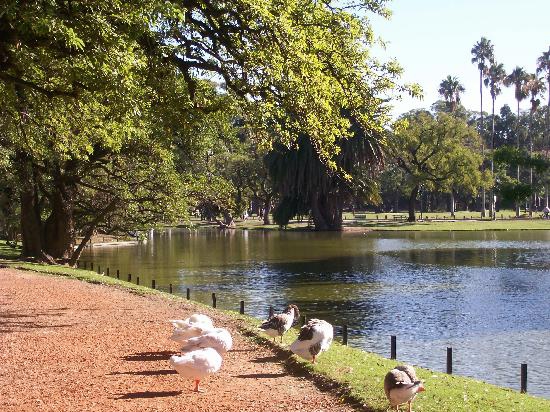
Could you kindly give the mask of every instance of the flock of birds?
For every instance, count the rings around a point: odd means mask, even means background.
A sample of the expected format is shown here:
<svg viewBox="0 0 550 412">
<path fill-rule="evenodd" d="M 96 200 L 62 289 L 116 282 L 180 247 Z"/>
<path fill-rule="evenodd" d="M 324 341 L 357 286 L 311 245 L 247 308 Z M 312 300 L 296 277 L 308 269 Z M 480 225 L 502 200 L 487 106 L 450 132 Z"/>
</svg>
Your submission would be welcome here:
<svg viewBox="0 0 550 412">
<path fill-rule="evenodd" d="M 232 348 L 233 343 L 231 335 L 227 329 L 214 327 L 212 320 L 207 315 L 195 314 L 184 320 L 170 320 L 174 328 L 171 339 L 181 344 L 181 354 L 171 356 L 169 361 L 172 368 L 186 378 L 193 379 L 195 384 L 194 391 L 201 392 L 200 381 L 207 376 L 220 370 L 224 354 Z M 384 380 L 384 390 L 391 407 L 398 411 L 401 404 L 408 404 L 408 411 L 412 412 L 412 403 L 417 393 L 425 390 L 422 382 L 417 378 L 414 368 L 409 365 L 399 365 L 387 373 Z M 329 349 L 333 339 L 333 328 L 331 324 L 323 320 L 311 319 L 300 329 L 299 335 L 289 348 L 294 354 L 315 364 L 317 356 Z M 295 305 L 288 305 L 282 313 L 275 314 L 261 324 L 258 328 L 274 339 L 278 337 L 282 340 L 283 336 L 299 319 L 299 308 Z"/>
</svg>

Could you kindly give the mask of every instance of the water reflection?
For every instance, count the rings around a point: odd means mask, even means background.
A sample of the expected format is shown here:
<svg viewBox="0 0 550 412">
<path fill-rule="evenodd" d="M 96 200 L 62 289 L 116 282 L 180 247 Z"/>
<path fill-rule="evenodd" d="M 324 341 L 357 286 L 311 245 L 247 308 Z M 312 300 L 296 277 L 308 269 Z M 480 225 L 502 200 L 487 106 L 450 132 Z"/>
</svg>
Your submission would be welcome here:
<svg viewBox="0 0 550 412">
<path fill-rule="evenodd" d="M 388 356 L 390 334 L 398 335 L 398 358 L 439 370 L 444 370 L 446 346 L 454 347 L 455 372 L 515 388 L 519 386 L 519 364 L 529 362 L 529 391 L 550 398 L 542 377 L 550 365 L 548 342 L 550 338 L 550 258 L 550 231 L 478 232 L 420 232 L 352 234 L 202 230 L 192 231 L 171 229 L 154 235 L 153 241 L 133 247 L 93 248 L 84 259 L 91 259 L 104 267 L 138 275 L 145 283 L 154 278 L 162 288 L 172 282 L 175 291 L 184 294 L 188 286 L 194 299 L 210 304 L 210 293 L 217 292 L 217 306 L 237 310 L 240 300 L 245 300 L 247 312 L 259 317 L 266 316 L 269 304 L 279 308 L 289 302 L 296 303 L 308 317 L 321 317 L 337 326 L 348 324 L 351 344 Z"/>
</svg>

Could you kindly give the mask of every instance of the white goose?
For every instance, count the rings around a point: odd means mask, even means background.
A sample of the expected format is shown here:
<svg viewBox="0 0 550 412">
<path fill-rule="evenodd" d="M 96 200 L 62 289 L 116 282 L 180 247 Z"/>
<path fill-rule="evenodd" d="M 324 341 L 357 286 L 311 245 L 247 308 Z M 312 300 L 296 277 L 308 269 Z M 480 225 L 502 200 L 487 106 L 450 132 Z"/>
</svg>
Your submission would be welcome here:
<svg viewBox="0 0 550 412">
<path fill-rule="evenodd" d="M 202 379 L 209 375 L 217 372 L 221 368 L 222 362 L 222 357 L 214 348 L 201 348 L 182 354 L 181 356 L 175 355 L 171 356 L 169 361 L 171 367 L 175 369 L 182 377 L 193 379 L 195 383 L 194 392 L 201 392 L 199 386 Z"/>
<path fill-rule="evenodd" d="M 199 336 L 212 329 L 213 329 L 213 324 L 210 318 L 204 315 L 199 314 L 195 314 L 184 320 L 172 320 L 170 321 L 174 327 L 173 335 L 169 338 L 181 344 L 185 344 L 188 339 L 194 337 Z"/>
<path fill-rule="evenodd" d="M 299 318 L 299 308 L 295 305 L 291 304 L 286 307 L 282 314 L 276 314 L 271 317 L 260 325 L 259 328 L 275 340 L 277 336 L 281 336 L 281 342 L 282 342 L 284 333 L 290 329 L 295 321 Z"/>
<path fill-rule="evenodd" d="M 323 320 L 315 319 L 310 319 L 301 329 L 298 338 L 290 345 L 290 350 L 297 355 L 307 360 L 311 360 L 314 364 L 317 357 L 322 352 L 328 350 L 333 340 L 333 328 L 331 324 Z"/>
<path fill-rule="evenodd" d="M 223 354 L 231 349 L 233 343 L 231 335 L 227 329 L 221 328 L 212 328 L 214 329 L 207 330 L 199 336 L 192 337 L 181 343 L 183 344 L 182 351 L 185 352 L 197 349 L 209 347 L 215 349 L 218 353 Z"/>
<path fill-rule="evenodd" d="M 424 391 L 425 389 L 422 381 L 418 380 L 414 368 L 409 365 L 399 365 L 387 373 L 384 380 L 384 389 L 386 396 L 390 403 L 392 409 L 399 411 L 399 405 L 406 403 L 408 403 L 408 412 L 412 412 L 412 403 L 418 392 Z"/>
</svg>

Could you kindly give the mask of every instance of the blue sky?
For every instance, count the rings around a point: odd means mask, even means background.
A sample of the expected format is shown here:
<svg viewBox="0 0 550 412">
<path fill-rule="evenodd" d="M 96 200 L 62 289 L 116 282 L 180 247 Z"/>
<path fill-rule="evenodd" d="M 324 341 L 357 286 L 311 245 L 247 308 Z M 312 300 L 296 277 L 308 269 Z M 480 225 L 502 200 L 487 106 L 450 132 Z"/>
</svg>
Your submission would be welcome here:
<svg viewBox="0 0 550 412">
<path fill-rule="evenodd" d="M 536 70 L 536 59 L 550 47 L 550 0 L 477 0 L 452 1 L 448 0 L 394 0 L 388 6 L 394 13 L 389 21 L 376 17 L 371 19 L 375 33 L 387 42 L 386 51 L 377 51 L 376 55 L 385 58 L 395 57 L 405 70 L 403 81 L 420 83 L 424 90 L 424 99 L 420 101 L 406 97 L 400 102 L 396 102 L 394 112 L 399 114 L 415 108 L 428 107 L 439 98 L 437 91 L 440 83 L 448 74 L 458 77 L 466 89 L 461 101 L 468 109 L 479 110 L 479 72 L 471 60 L 471 48 L 483 35 L 492 41 L 497 61 L 503 63 L 507 73 L 518 65 L 530 73 Z M 514 110 L 516 106 L 512 88 L 503 88 L 503 92 L 496 100 L 496 110 L 506 103 Z M 484 110 L 490 112 L 490 96 L 484 87 Z M 521 103 L 520 109 L 527 109 L 530 103 L 526 100 Z"/>
</svg>

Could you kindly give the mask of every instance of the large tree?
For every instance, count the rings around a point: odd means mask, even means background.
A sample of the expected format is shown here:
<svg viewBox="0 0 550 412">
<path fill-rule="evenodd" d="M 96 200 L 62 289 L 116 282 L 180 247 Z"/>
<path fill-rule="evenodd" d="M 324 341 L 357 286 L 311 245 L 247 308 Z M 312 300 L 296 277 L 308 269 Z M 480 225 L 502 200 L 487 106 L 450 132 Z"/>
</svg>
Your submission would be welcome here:
<svg viewBox="0 0 550 412">
<path fill-rule="evenodd" d="M 332 169 L 321 159 L 314 146 L 314 141 L 307 135 L 300 136 L 296 145 L 291 148 L 280 143 L 275 144 L 273 150 L 267 154 L 265 160 L 274 189 L 281 200 L 273 213 L 275 222 L 284 227 L 293 216 L 311 213 L 316 230 L 342 230 L 342 214 L 344 206 L 356 198 L 366 202 L 374 202 L 378 200 L 378 188 L 373 176 L 382 162 L 382 143 L 384 135 L 375 130 L 366 130 L 352 117 L 351 137 L 342 137 L 338 142 L 339 151 L 330 160 L 336 166 Z"/>
<path fill-rule="evenodd" d="M 435 116 L 428 112 L 420 110 L 411 112 L 401 117 L 394 125 L 394 134 L 389 141 L 390 156 L 396 164 L 405 172 L 406 180 L 403 184 L 409 186 L 409 222 L 416 222 L 416 202 L 421 185 L 430 189 L 439 188 L 447 192 L 451 191 L 460 186 L 466 191 L 476 192 L 478 186 L 485 186 L 480 169 L 482 159 L 477 150 L 481 143 L 477 132 L 467 125 L 465 121 L 445 113 L 440 113 Z"/>
<path fill-rule="evenodd" d="M 24 256 L 75 261 L 81 248 L 74 249 L 77 228 L 85 240 L 101 222 L 127 223 L 125 217 L 134 217 L 140 223 L 174 219 L 183 205 L 170 204 L 183 197 L 175 175 L 173 144 L 183 137 L 201 136 L 203 115 L 223 109 L 215 95 L 221 93 L 202 81 L 206 76 L 222 83 L 221 87 L 240 98 L 240 105 L 247 106 L 250 123 L 260 138 L 268 141 L 273 131 L 284 144 L 292 144 L 301 133 L 308 134 L 320 159 L 331 169 L 336 167 L 331 157 L 339 149 L 337 141 L 349 132 L 350 121 L 340 110 L 344 104 L 366 130 L 382 130 L 387 118 L 381 107 L 396 84 L 400 68 L 393 63 L 385 64 L 369 59 L 369 47 L 375 40 L 370 26 L 358 13 L 366 10 L 386 16 L 385 0 L 364 0 L 356 3 L 303 1 L 276 2 L 261 0 L 175 2 L 171 1 L 103 2 L 98 0 L 26 2 L 8 0 L 0 15 L 0 94 L 2 146 L 8 151 L 18 180 Z M 123 204 L 129 210 L 115 216 Z M 74 222 L 82 215 L 82 227 Z"/>
<path fill-rule="evenodd" d="M 491 133 L 491 174 L 494 175 L 494 161 L 492 155 L 495 145 L 495 102 L 496 98 L 501 92 L 501 86 L 506 76 L 503 64 L 495 62 L 493 62 L 487 71 L 487 76 L 484 80 L 485 86 L 489 88 L 492 101 L 492 110 Z M 491 186 L 490 213 L 491 219 L 496 220 L 495 203 L 494 182 Z"/>
<path fill-rule="evenodd" d="M 527 96 L 525 85 L 528 79 L 527 74 L 523 68 L 518 66 L 504 79 L 504 84 L 508 87 L 514 85 L 514 95 L 517 102 L 517 113 L 516 136 L 517 140 L 516 147 L 520 151 L 520 135 L 521 137 L 520 128 L 520 102 L 526 98 Z M 520 166 L 518 162 L 517 167 L 516 176 L 518 184 L 520 183 Z M 520 211 L 520 206 L 518 201 L 515 206 L 516 212 L 516 217 L 519 217 Z"/>
</svg>

